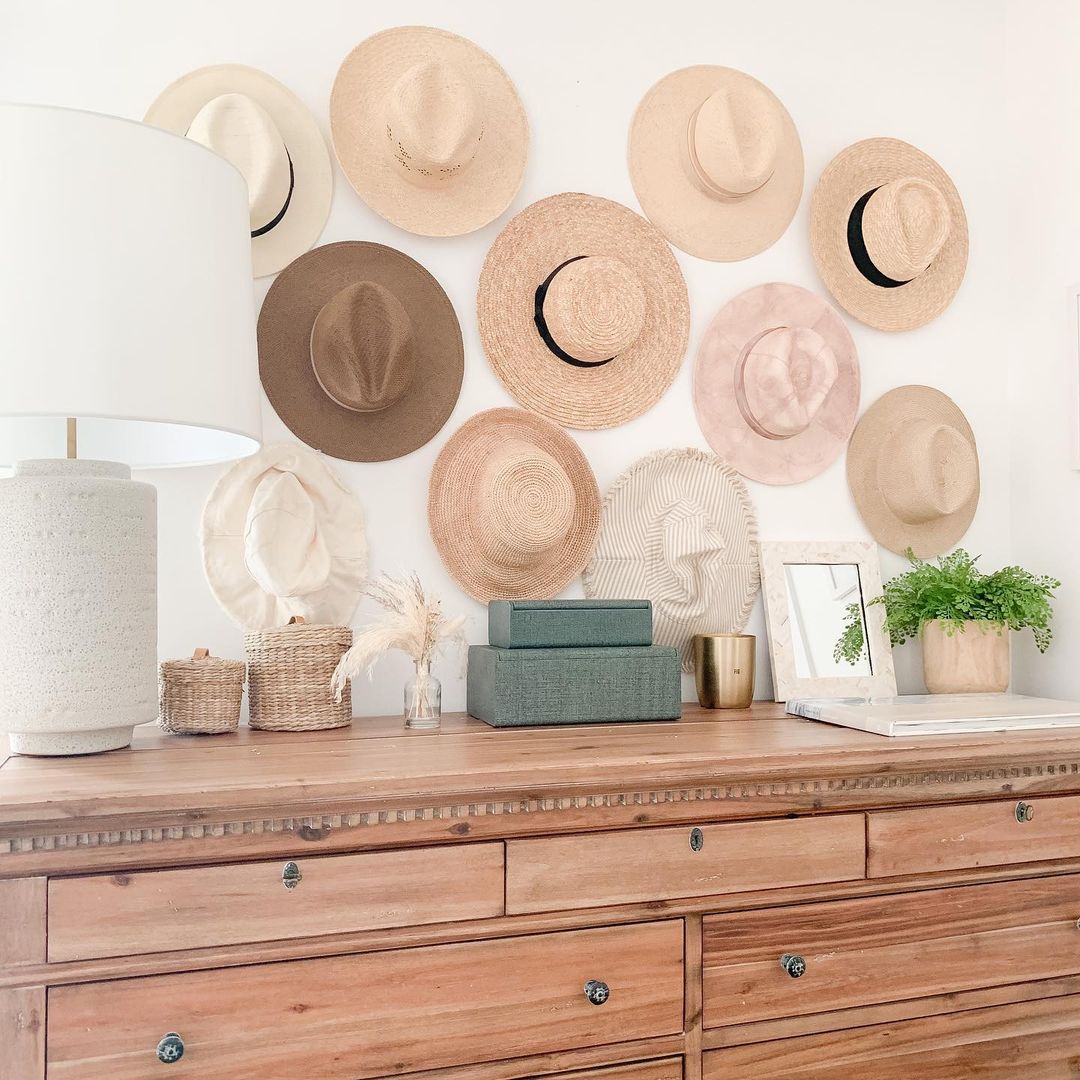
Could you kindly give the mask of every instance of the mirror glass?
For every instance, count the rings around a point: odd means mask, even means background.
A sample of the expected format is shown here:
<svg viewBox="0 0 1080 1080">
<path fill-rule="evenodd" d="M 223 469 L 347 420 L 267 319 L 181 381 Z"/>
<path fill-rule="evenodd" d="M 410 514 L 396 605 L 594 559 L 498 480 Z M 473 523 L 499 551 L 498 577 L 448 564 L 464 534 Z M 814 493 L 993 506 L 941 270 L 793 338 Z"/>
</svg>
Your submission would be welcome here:
<svg viewBox="0 0 1080 1080">
<path fill-rule="evenodd" d="M 790 614 L 792 644 L 796 677 L 804 678 L 869 676 L 873 674 L 866 642 L 865 613 L 858 564 L 803 564 L 787 563 L 784 567 Z M 839 646 L 847 631 L 845 655 L 841 655 Z"/>
</svg>

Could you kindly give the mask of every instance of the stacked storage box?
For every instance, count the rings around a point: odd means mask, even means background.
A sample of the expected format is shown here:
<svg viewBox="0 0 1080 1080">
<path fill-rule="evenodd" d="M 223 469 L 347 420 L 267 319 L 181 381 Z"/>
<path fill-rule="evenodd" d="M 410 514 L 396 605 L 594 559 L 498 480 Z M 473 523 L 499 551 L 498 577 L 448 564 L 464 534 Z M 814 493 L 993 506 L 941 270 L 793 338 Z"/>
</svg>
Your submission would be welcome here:
<svg viewBox="0 0 1080 1080">
<path fill-rule="evenodd" d="M 677 719 L 681 714 L 680 659 L 676 648 L 652 645 L 652 612 L 649 600 L 556 600 L 548 601 L 492 601 L 489 605 L 489 645 L 470 646 L 467 682 L 467 712 L 493 726 L 530 726 Z"/>
</svg>

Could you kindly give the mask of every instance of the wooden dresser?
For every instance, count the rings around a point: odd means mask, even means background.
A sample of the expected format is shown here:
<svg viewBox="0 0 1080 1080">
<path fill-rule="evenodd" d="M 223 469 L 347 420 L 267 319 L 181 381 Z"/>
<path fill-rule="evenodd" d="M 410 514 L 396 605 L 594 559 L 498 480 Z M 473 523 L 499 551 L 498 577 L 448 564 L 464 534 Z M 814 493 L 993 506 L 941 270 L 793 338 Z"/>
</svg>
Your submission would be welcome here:
<svg viewBox="0 0 1080 1080">
<path fill-rule="evenodd" d="M 398 720 L 359 720 L 346 732 L 177 739 L 141 732 L 133 749 L 82 759 L 7 758 L 0 768 L 0 1076 L 5 1080 L 170 1080 L 356 1080 L 407 1074 L 432 1080 L 736 1080 L 957 1080 L 1043 1080 L 1080 1076 L 1080 731 L 896 741 L 789 718 L 768 704 L 728 715 L 689 709 L 680 723 L 541 730 L 492 730 L 464 717 L 448 717 L 441 735 L 404 734 Z"/>
</svg>

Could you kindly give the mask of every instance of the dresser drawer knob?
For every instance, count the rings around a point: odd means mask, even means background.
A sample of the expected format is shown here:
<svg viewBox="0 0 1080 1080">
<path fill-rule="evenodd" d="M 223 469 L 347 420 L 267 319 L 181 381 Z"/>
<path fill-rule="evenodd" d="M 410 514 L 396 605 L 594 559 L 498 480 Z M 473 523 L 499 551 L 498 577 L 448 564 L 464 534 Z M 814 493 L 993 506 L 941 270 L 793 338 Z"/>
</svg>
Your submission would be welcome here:
<svg viewBox="0 0 1080 1080">
<path fill-rule="evenodd" d="M 796 954 L 784 953 L 780 959 L 780 966 L 791 978 L 798 979 L 804 975 L 807 967 L 805 959 L 801 956 Z"/>
<path fill-rule="evenodd" d="M 702 850 L 704 842 L 704 835 L 700 828 L 694 827 L 690 833 L 689 842 L 691 850 L 698 853 Z"/>
<path fill-rule="evenodd" d="M 1034 816 L 1034 806 L 1027 802 L 1021 801 L 1017 803 L 1015 812 L 1016 820 L 1020 823 L 1030 822 Z"/>
<path fill-rule="evenodd" d="M 584 992 L 587 999 L 591 1004 L 598 1006 L 602 1005 L 609 999 L 610 993 L 610 988 L 605 982 L 598 980 L 588 980 L 584 987 Z"/>
<path fill-rule="evenodd" d="M 159 1042 L 157 1046 L 157 1057 L 160 1062 L 166 1064 L 175 1063 L 183 1057 L 185 1050 L 185 1045 L 180 1035 L 175 1032 L 168 1032 Z"/>
<path fill-rule="evenodd" d="M 302 874 L 298 864 L 294 861 L 289 861 L 284 865 L 282 873 L 282 882 L 287 890 L 295 889 L 302 879 Z"/>
</svg>

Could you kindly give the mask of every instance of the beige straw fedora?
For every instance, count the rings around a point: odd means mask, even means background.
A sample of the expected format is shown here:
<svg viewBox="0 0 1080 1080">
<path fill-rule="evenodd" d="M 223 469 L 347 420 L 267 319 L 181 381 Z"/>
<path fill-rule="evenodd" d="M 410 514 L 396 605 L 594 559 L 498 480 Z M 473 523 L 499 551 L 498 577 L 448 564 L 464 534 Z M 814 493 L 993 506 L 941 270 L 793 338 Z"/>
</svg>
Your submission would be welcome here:
<svg viewBox="0 0 1080 1080">
<path fill-rule="evenodd" d="M 530 205 L 508 223 L 489 251 L 481 271 L 477 301 L 480 336 L 491 365 L 509 392 L 521 405 L 560 424 L 581 429 L 600 429 L 620 424 L 650 409 L 673 381 L 686 351 L 689 328 L 689 304 L 685 282 L 675 257 L 660 233 L 646 220 L 619 203 L 585 194 L 563 193 Z"/>
<path fill-rule="evenodd" d="M 861 517 L 874 538 L 889 550 L 903 554 L 910 547 L 916 556 L 927 557 L 945 553 L 961 539 L 974 517 L 980 494 L 979 464 L 974 434 L 962 411 L 948 396 L 929 386 L 903 386 L 886 393 L 867 410 L 852 435 L 847 460 L 848 482 Z"/>
<path fill-rule="evenodd" d="M 501 66 L 474 42 L 437 28 L 411 26 L 389 29 L 367 39 L 349 53 L 335 77 L 330 102 L 331 133 L 336 156 L 349 182 L 367 205 L 390 222 L 410 232 L 427 236 L 457 236 L 486 226 L 505 211 L 519 189 L 524 174 L 529 140 L 528 121 L 515 87 Z"/>
<path fill-rule="evenodd" d="M 203 67 L 179 78 L 161 93 L 146 113 L 145 122 L 194 139 L 225 157 L 241 172 L 248 184 L 254 277 L 276 273 L 317 241 L 328 218 L 333 188 L 333 175 L 328 147 L 314 116 L 291 91 L 263 71 L 236 64 Z"/>
<path fill-rule="evenodd" d="M 281 419 L 300 440 L 332 456 L 353 461 L 380 461 L 403 456 L 428 442 L 444 425 L 457 401 L 463 374 L 463 343 L 457 317 L 445 292 L 428 271 L 401 251 L 371 242 L 345 241 L 319 247 L 295 260 L 273 283 L 263 303 L 258 323 L 259 364 L 264 391 Z"/>
<path fill-rule="evenodd" d="M 804 174 L 802 147 L 794 123 L 782 103 L 768 88 L 747 74 L 722 66 L 702 65 L 676 70 L 655 84 L 640 103 L 632 121 L 628 147 L 629 169 L 635 192 L 646 215 L 674 245 L 693 255 L 718 262 L 746 259 L 770 247 L 788 228 L 801 198 Z"/>
<path fill-rule="evenodd" d="M 689 448 L 658 451 L 639 460 L 618 478 L 604 499 L 599 537 L 582 581 L 588 598 L 649 598 L 653 606 L 655 643 L 680 648 L 684 670 L 691 670 L 693 635 L 700 633 L 739 632 L 744 628 L 759 588 L 757 529 L 755 513 L 741 478 L 715 454 Z"/>
<path fill-rule="evenodd" d="M 516 408 L 497 408 L 473 416 L 452 436 L 435 461 L 430 481 L 428 511 L 432 538 L 449 573 L 467 594 L 483 602 L 495 599 L 548 599 L 559 593 L 581 572 L 592 550 L 599 524 L 599 493 L 591 468 L 578 446 L 565 432 L 537 416 Z"/>
<path fill-rule="evenodd" d="M 964 277 L 968 253 L 968 229 L 963 204 L 953 182 L 937 162 L 913 146 L 893 138 L 873 138 L 848 146 L 826 167 L 812 196 L 810 214 L 812 252 L 820 275 L 840 305 L 858 319 L 881 330 L 900 331 L 919 327 L 937 317 L 950 304 Z"/>
<path fill-rule="evenodd" d="M 317 453 L 305 447 L 285 443 L 269 446 L 233 465 L 215 484 L 203 509 L 201 543 L 205 575 L 215 599 L 234 621 L 249 631 L 283 624 L 294 616 L 303 616 L 308 622 L 347 625 L 356 608 L 367 569 L 367 547 L 362 506 Z"/>
<path fill-rule="evenodd" d="M 701 343 L 694 368 L 693 397 L 699 425 L 711 447 L 745 477 L 767 484 L 791 484 L 807 480 L 827 468 L 842 452 L 857 418 L 860 389 L 859 363 L 855 344 L 843 320 L 827 302 L 808 290 L 792 284 L 772 283 L 751 288 L 731 300 L 715 317 Z"/>
</svg>

